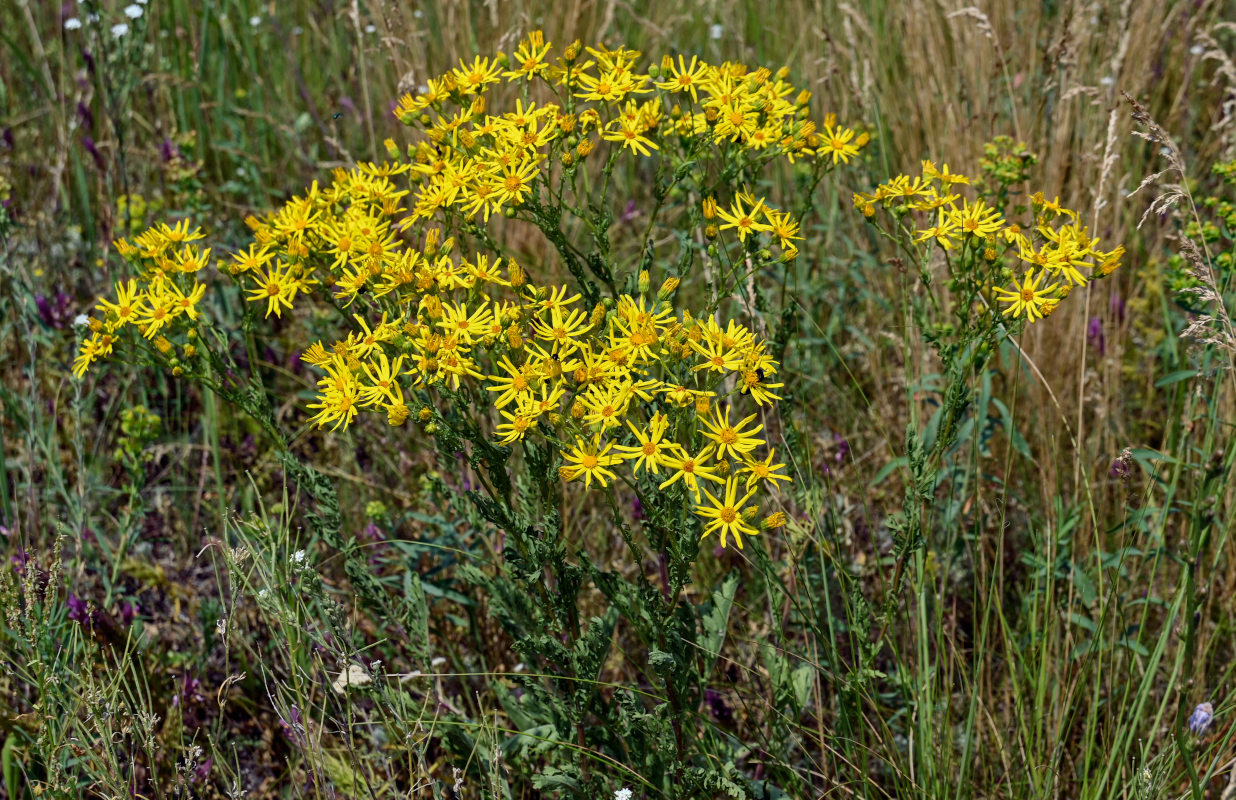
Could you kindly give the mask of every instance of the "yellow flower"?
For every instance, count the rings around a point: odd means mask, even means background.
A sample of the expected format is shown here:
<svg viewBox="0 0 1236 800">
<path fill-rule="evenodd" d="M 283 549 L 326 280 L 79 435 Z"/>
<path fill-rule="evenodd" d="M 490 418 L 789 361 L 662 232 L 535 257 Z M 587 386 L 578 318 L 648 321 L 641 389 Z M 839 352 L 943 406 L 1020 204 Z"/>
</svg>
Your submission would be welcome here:
<svg viewBox="0 0 1236 800">
<path fill-rule="evenodd" d="M 819 154 L 825 157 L 831 155 L 834 166 L 839 162 L 846 163 L 860 152 L 860 146 L 853 141 L 856 132 L 851 129 L 826 125 L 818 150 Z"/>
<path fill-rule="evenodd" d="M 758 425 L 749 430 L 743 430 L 744 427 L 755 420 L 757 415 L 753 414 L 743 419 L 735 425 L 731 425 L 729 419 L 729 407 L 723 411 L 713 410 L 713 418 L 701 420 L 705 428 L 703 435 L 716 444 L 716 453 L 719 458 L 729 455 L 734 458 L 741 458 L 758 446 L 765 443 L 763 439 L 755 438 L 755 434 L 761 431 L 764 426 Z"/>
<path fill-rule="evenodd" d="M 490 59 L 476 56 L 471 65 L 461 59 L 459 68 L 454 69 L 451 74 L 459 90 L 465 95 L 471 95 L 483 91 L 486 85 L 499 82 L 500 65 L 495 61 L 491 64 Z"/>
<path fill-rule="evenodd" d="M 573 309 L 564 317 L 561 307 L 555 307 L 550 314 L 550 319 L 548 323 L 538 320 L 533 323 L 533 331 L 537 338 L 552 343 L 551 352 L 556 355 L 566 355 L 582 347 L 578 339 L 589 330 L 587 315 L 579 309 Z"/>
<path fill-rule="evenodd" d="M 802 240 L 803 237 L 799 235 L 799 225 L 788 212 L 779 212 L 771 208 L 765 207 L 765 213 L 772 235 L 778 238 L 780 246 L 784 249 L 795 249 L 794 240 Z"/>
<path fill-rule="evenodd" d="M 759 231 L 771 231 L 771 226 L 766 223 L 761 223 L 756 221 L 764 205 L 763 199 L 757 200 L 751 209 L 743 209 L 742 200 L 740 196 L 732 205 L 729 212 L 722 210 L 718 210 L 718 216 L 727 223 L 720 226 L 720 230 L 735 229 L 740 240 L 744 242 L 751 233 Z"/>
<path fill-rule="evenodd" d="M 102 298 L 96 308 L 107 315 L 106 323 L 109 331 L 113 331 L 127 323 L 131 323 L 144 314 L 145 294 L 137 292 L 137 283 L 133 280 L 129 280 L 127 284 L 117 283 L 115 287 L 118 300 L 114 303 Z"/>
<path fill-rule="evenodd" d="M 532 159 L 526 158 L 519 163 L 503 168 L 500 174 L 494 175 L 496 183 L 495 196 L 492 202 L 496 207 L 504 204 L 519 205 L 523 203 L 525 197 L 531 190 L 531 184 L 538 173 L 537 165 Z"/>
<path fill-rule="evenodd" d="M 590 488 L 592 480 L 596 479 L 601 487 L 606 487 L 609 480 L 616 479 L 616 474 L 607 468 L 621 463 L 622 459 L 616 455 L 609 455 L 609 451 L 614 447 L 614 443 L 608 443 L 602 448 L 600 444 L 600 434 L 595 434 L 590 443 L 578 438 L 570 453 L 564 454 L 565 463 L 561 470 L 566 480 L 577 480 L 582 474 L 586 488 Z"/>
<path fill-rule="evenodd" d="M 511 62 L 515 69 L 503 72 L 503 76 L 509 80 L 529 79 L 534 76 L 544 74 L 548 68 L 545 59 L 552 45 L 544 42 L 543 33 L 539 31 L 534 31 L 524 40 L 520 42 L 511 58 Z"/>
<path fill-rule="evenodd" d="M 721 546 L 725 548 L 728 543 L 728 537 L 732 534 L 739 549 L 743 549 L 742 535 L 757 535 L 758 531 L 747 522 L 743 513 L 749 510 L 744 506 L 754 493 L 754 490 L 748 492 L 739 499 L 738 494 L 739 480 L 729 477 L 725 482 L 725 488 L 722 498 L 718 499 L 705 489 L 704 493 L 711 505 L 698 504 L 696 510 L 697 514 L 708 521 L 704 528 L 703 538 L 715 532 L 719 534 Z"/>
<path fill-rule="evenodd" d="M 369 383 L 360 387 L 360 398 L 365 405 L 403 405 L 402 390 L 397 381 L 402 372 L 402 365 L 406 357 L 398 356 L 391 362 L 383 352 L 378 352 L 376 356 L 377 360 L 362 364 L 363 372 Z"/>
<path fill-rule="evenodd" d="M 498 413 L 508 421 L 497 425 L 496 432 L 499 436 L 499 444 L 509 445 L 523 438 L 530 428 L 535 428 L 537 416 L 521 408 L 517 414 L 512 414 L 504 410 Z"/>
<path fill-rule="evenodd" d="M 983 238 L 996 235 L 1003 227 L 1003 221 L 999 212 L 995 209 L 986 206 L 981 197 L 972 204 L 966 201 L 962 209 L 951 211 L 950 216 L 952 223 L 966 233 Z"/>
<path fill-rule="evenodd" d="M 746 484 L 746 489 L 752 489 L 753 485 L 758 486 L 760 481 L 765 481 L 776 490 L 778 481 L 791 482 L 791 478 L 779 471 L 786 467 L 785 463 L 773 464 L 776 452 L 770 448 L 769 453 L 763 461 L 747 458 L 743 459 L 743 472 L 747 475 Z"/>
<path fill-rule="evenodd" d="M 643 135 L 643 126 L 639 123 L 630 123 L 624 120 L 615 121 L 617 128 L 608 130 L 602 133 L 602 138 L 608 141 L 620 142 L 622 146 L 641 156 L 651 156 L 651 149 L 659 149 L 657 144 Z"/>
<path fill-rule="evenodd" d="M 250 291 L 249 302 L 267 302 L 266 318 L 273 313 L 279 318 L 283 308 L 291 309 L 293 300 L 301 287 L 300 281 L 292 275 L 287 265 L 278 262 L 272 267 L 268 267 L 265 276 L 255 276 L 258 287 Z"/>
<path fill-rule="evenodd" d="M 700 496 L 700 478 L 717 482 L 723 481 L 717 475 L 714 467 L 707 467 L 707 461 L 713 456 L 713 449 L 711 445 L 702 450 L 697 456 L 692 456 L 680 446 L 678 454 L 669 455 L 663 458 L 662 463 L 673 471 L 672 475 L 658 486 L 661 490 L 680 481 L 692 491 L 698 503 Z"/>
<path fill-rule="evenodd" d="M 659 467 L 663 465 L 666 454 L 672 452 L 673 444 L 663 439 L 668 427 L 668 419 L 663 415 L 658 413 L 653 416 L 646 431 L 642 431 L 629 421 L 628 426 L 637 439 L 638 444 L 634 446 L 617 446 L 617 450 L 625 454 L 625 459 L 633 462 L 633 472 L 638 473 L 641 467 L 647 472 L 660 475 Z"/>
<path fill-rule="evenodd" d="M 1029 322 L 1045 316 L 1044 310 L 1047 303 L 1054 302 L 1052 295 L 1058 285 L 1056 283 L 1039 289 L 1039 283 L 1044 273 L 1040 272 L 1037 277 L 1031 268 L 1020 284 L 1014 278 L 1014 289 L 1010 290 L 999 287 L 994 288 L 1000 302 L 1010 304 L 1002 311 L 1003 315 L 1015 318 L 1024 314 Z"/>
<path fill-rule="evenodd" d="M 693 102 L 698 102 L 697 86 L 704 80 L 707 73 L 707 65 L 703 62 L 699 62 L 696 56 L 692 55 L 689 65 L 685 64 L 683 56 L 679 54 L 676 66 L 668 57 L 662 61 L 665 66 L 663 70 L 666 75 L 664 80 L 655 84 L 657 88 L 673 92 L 685 92 L 690 94 Z"/>
</svg>

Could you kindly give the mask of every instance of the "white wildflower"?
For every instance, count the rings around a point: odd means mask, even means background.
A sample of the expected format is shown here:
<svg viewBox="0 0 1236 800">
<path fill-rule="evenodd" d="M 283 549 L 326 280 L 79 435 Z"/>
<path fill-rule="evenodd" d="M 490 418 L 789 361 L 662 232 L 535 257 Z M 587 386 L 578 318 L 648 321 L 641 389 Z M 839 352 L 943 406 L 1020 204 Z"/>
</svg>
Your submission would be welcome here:
<svg viewBox="0 0 1236 800">
<path fill-rule="evenodd" d="M 90 317 L 84 314 L 79 314 L 74 318 L 73 325 L 76 327 L 81 327 L 88 326 L 90 321 Z"/>
<path fill-rule="evenodd" d="M 718 40 L 722 38 L 723 32 L 723 26 L 718 23 L 713 23 L 709 29 L 709 35 L 711 40 Z"/>
<path fill-rule="evenodd" d="M 366 33 L 371 34 L 376 33 L 377 29 L 376 25 L 372 24 L 368 24 L 365 28 Z"/>
<path fill-rule="evenodd" d="M 614 800 L 631 800 L 632 792 L 629 788 L 624 788 L 614 791 Z"/>
<path fill-rule="evenodd" d="M 1193 55 L 1200 55 L 1204 52 L 1204 48 L 1201 44 L 1196 44 L 1191 47 L 1189 52 Z"/>
<path fill-rule="evenodd" d="M 82 24 L 81 20 L 75 17 L 71 17 L 64 21 L 64 26 L 65 30 L 77 30 L 81 28 Z"/>
<path fill-rule="evenodd" d="M 143 9 L 140 5 L 134 4 L 130 4 L 124 8 L 123 12 L 128 19 L 133 19 L 135 20 L 141 17 L 143 13 Z"/>
<path fill-rule="evenodd" d="M 120 38 L 128 34 L 130 29 L 127 23 L 118 23 L 111 26 L 111 32 L 114 38 Z"/>
<path fill-rule="evenodd" d="M 332 689 L 339 694 L 346 694 L 348 688 L 360 688 L 370 683 L 371 679 L 368 673 L 363 666 L 354 663 L 349 665 L 345 671 L 341 672 L 332 685 Z"/>
<path fill-rule="evenodd" d="M 260 16 L 255 15 L 255 16 L 250 17 L 249 22 L 250 26 L 256 27 L 260 25 L 262 20 Z"/>
</svg>

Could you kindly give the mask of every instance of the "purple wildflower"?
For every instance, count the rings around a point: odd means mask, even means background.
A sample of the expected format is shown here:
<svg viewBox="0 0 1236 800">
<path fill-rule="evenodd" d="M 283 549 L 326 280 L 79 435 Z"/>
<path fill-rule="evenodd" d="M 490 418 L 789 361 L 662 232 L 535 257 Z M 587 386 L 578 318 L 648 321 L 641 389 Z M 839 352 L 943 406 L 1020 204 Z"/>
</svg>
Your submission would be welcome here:
<svg viewBox="0 0 1236 800">
<path fill-rule="evenodd" d="M 83 146 L 91 156 L 100 171 L 106 171 L 106 163 L 93 138 L 88 135 L 83 135 L 81 141 Z"/>
<path fill-rule="evenodd" d="M 1213 719 L 1213 704 L 1206 702 L 1196 706 L 1192 712 L 1188 720 L 1188 724 L 1190 731 L 1196 735 L 1202 735 L 1210 725 Z"/>
<path fill-rule="evenodd" d="M 69 619 L 76 622 L 87 628 L 92 629 L 97 619 L 98 615 L 96 610 L 90 608 L 88 602 L 71 592 L 67 596 L 67 604 L 69 608 Z"/>
<path fill-rule="evenodd" d="M 36 295 L 36 305 L 41 320 L 48 326 L 60 330 L 68 326 L 72 318 L 70 307 L 71 299 L 65 292 L 58 292 L 54 298 L 41 295 Z"/>
<path fill-rule="evenodd" d="M 848 440 L 839 433 L 833 433 L 833 440 L 837 447 L 835 455 L 835 459 L 838 463 L 842 463 L 849 457 L 851 450 Z"/>
<path fill-rule="evenodd" d="M 1100 357 L 1105 356 L 1105 337 L 1101 318 L 1096 315 L 1090 318 L 1087 328 L 1087 340 L 1097 351 Z"/>
</svg>

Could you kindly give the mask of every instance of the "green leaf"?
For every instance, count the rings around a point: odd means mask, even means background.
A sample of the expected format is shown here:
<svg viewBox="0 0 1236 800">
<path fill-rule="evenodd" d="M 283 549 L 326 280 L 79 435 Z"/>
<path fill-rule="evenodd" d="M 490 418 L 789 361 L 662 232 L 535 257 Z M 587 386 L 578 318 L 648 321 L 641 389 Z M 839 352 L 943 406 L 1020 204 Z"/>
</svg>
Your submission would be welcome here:
<svg viewBox="0 0 1236 800">
<path fill-rule="evenodd" d="M 1154 387 L 1159 388 L 1195 377 L 1197 373 L 1196 369 L 1186 369 L 1173 372 L 1167 375 L 1155 382 Z"/>
<path fill-rule="evenodd" d="M 711 675 L 725 640 L 730 616 L 739 580 L 739 571 L 733 570 L 724 580 L 713 596 L 711 607 L 702 614 L 703 635 L 700 644 L 705 654 L 706 665 L 703 675 L 705 680 Z"/>
</svg>

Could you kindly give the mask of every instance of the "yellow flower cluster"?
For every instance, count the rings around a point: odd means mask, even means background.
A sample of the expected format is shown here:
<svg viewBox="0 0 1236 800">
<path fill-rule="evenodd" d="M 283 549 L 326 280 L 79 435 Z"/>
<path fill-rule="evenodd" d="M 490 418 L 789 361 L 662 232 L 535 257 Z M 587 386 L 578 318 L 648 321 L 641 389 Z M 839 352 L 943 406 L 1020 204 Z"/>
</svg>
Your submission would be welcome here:
<svg viewBox="0 0 1236 800">
<path fill-rule="evenodd" d="M 172 226 L 161 224 L 136 236 L 133 244 L 122 238 L 115 243 L 120 254 L 136 268 L 138 278 L 115 284 L 115 300 L 101 299 L 97 309 L 102 315 L 89 320 L 90 333 L 83 342 L 74 361 L 73 374 L 81 378 L 93 362 L 112 353 L 122 327 L 131 326 L 163 352 L 171 352 L 172 345 L 165 335 L 174 332 L 187 334 L 194 329 L 198 316 L 197 305 L 205 293 L 205 284 L 196 280 L 196 275 L 209 260 L 210 248 L 202 249 L 193 243 L 204 237 L 200 229 L 190 229 L 187 220 Z"/>
<path fill-rule="evenodd" d="M 1084 285 L 1096 275 L 1108 275 L 1118 267 L 1125 251 L 1122 245 L 1108 252 L 1098 249 L 1098 239 L 1090 237 L 1088 228 L 1079 224 L 1077 212 L 1062 206 L 1057 198 L 1048 202 L 1040 192 L 1031 198 L 1035 222 L 1027 228 L 1008 222 L 1000 211 L 987 205 L 981 197 L 972 201 L 954 192 L 954 187 L 972 183 L 969 177 L 950 172 L 947 163 L 940 168 L 924 160 L 920 176 L 900 175 L 878 186 L 873 194 L 854 194 L 854 204 L 866 217 L 873 218 L 878 204 L 900 216 L 914 211 L 921 215 L 921 227 L 906 217 L 917 243 L 933 243 L 952 256 L 959 246 L 963 254 L 973 255 L 990 264 L 1001 264 L 1008 253 L 1016 257 L 1016 263 L 1027 265 L 1021 279 L 1012 276 L 1012 288 L 992 287 L 998 301 L 1005 304 L 1002 314 L 1013 317 L 1025 316 L 1030 322 L 1050 315 L 1073 288 Z"/>
<path fill-rule="evenodd" d="M 810 94 L 786 83 L 787 70 L 771 71 L 728 62 L 716 67 L 691 56 L 690 62 L 665 56 L 660 66 L 642 74 L 635 68 L 641 53 L 630 49 L 582 48 L 577 41 L 551 60 L 551 47 L 537 31 L 518 44 L 513 56 L 479 57 L 427 82 L 421 94 L 403 96 L 394 111 L 400 120 L 423 130 L 427 138 L 411 149 L 413 177 L 418 186 L 413 216 L 428 219 L 441 209 L 454 209 L 466 216 L 488 219 L 492 213 L 525 204 L 536 180 L 556 160 L 568 168 L 589 156 L 603 140 L 642 156 L 668 148 L 697 159 L 708 146 L 724 154 L 743 151 L 754 160 L 812 158 L 833 163 L 850 161 L 868 141 L 868 136 L 837 125 L 831 114 L 822 130 L 807 117 Z M 514 109 L 498 116 L 486 114 L 486 90 L 504 80 L 528 90 L 531 82 L 544 90 L 544 102 L 517 100 Z"/>
<path fill-rule="evenodd" d="M 760 491 L 790 480 L 761 433 L 760 415 L 778 400 L 777 363 L 752 331 L 736 322 L 674 310 L 675 277 L 651 293 L 647 273 L 640 273 L 637 293 L 619 295 L 589 308 L 566 286 L 534 286 L 519 263 L 493 253 L 484 231 L 458 222 L 528 212 L 538 225 L 574 208 L 558 178 L 604 143 L 613 143 L 608 164 L 625 151 L 673 153 L 679 170 L 707 155 L 756 166 L 772 158 L 814 159 L 821 171 L 854 158 L 867 139 L 827 118 L 821 131 L 807 117 L 808 95 L 785 82 L 786 72 L 668 59 L 645 75 L 635 70 L 637 51 L 570 46 L 555 59 L 540 34 L 531 34 L 510 57 L 478 58 L 428 83 L 425 93 L 400 100 L 396 114 L 426 134 L 403 155 L 392 140 L 385 144 L 392 162 L 344 168 L 268 215 L 247 218 L 254 241 L 219 264 L 267 315 L 283 316 L 303 293 L 315 295 L 350 315 L 356 326 L 340 341 L 312 344 L 301 357 L 322 372 L 310 422 L 336 430 L 352 424 L 360 412 L 384 413 L 393 427 L 414 417 L 431 429 L 437 422 L 435 394 L 460 403 L 490 394 L 494 440 L 508 446 L 539 436 L 562 454 L 561 478 L 605 488 L 618 479 L 640 492 L 686 492 L 703 522 L 705 535 L 717 534 L 722 545 L 786 523 L 782 513 L 757 522 Z M 104 301 L 95 337 L 82 348 L 77 375 L 113 349 L 116 330 L 127 320 L 149 339 L 182 319 L 193 320 L 205 287 L 181 276 L 200 269 L 210 254 L 190 245 L 202 232 L 178 228 L 159 227 L 115 245 L 143 276 L 117 288 L 117 302 Z M 727 209 L 708 196 L 692 218 L 703 218 L 709 240 L 730 229 L 742 244 L 758 233 L 779 246 L 786 260 L 795 255 L 800 225 L 759 198 L 740 191 Z M 486 114 L 486 89 L 504 80 L 521 85 L 523 96 L 501 115 Z M 489 252 L 467 251 L 439 228 L 412 224 L 433 218 L 482 242 Z M 536 82 L 546 96 L 540 103 L 525 82 Z M 587 175 L 579 199 L 588 199 Z"/>
<path fill-rule="evenodd" d="M 677 313 L 668 301 L 678 282 L 669 278 L 655 297 L 620 295 L 616 303 L 585 309 L 566 286 L 536 288 L 527 284 L 518 263 L 489 263 L 484 255 L 454 259 L 449 242 L 440 248 L 438 258 L 422 259 L 423 279 L 439 290 L 423 296 L 414 315 L 386 317 L 373 327 L 357 314 L 357 330 L 331 345 L 315 344 L 302 357 L 323 371 L 313 419 L 319 426 L 347 427 L 361 410 L 385 412 L 390 425 L 402 425 L 410 415 L 408 393 L 437 386 L 456 391 L 467 381 L 484 382 L 500 418 L 493 435 L 504 446 L 541 435 L 556 445 L 564 457 L 562 478 L 607 487 L 623 464 L 630 468 L 630 480 L 644 474 L 654 476 L 659 491 L 681 482 L 694 498 L 708 534 L 718 532 L 722 543 L 758 532 L 752 521 L 759 507 L 751 501 L 762 486 L 790 480 L 759 433 L 756 412 L 733 422 L 743 402 L 753 411 L 777 401 L 776 362 L 750 330 L 730 320 L 726 325 Z M 417 411 L 421 422 L 433 419 L 434 411 L 426 405 Z M 511 300 L 497 297 L 510 289 Z"/>
</svg>

